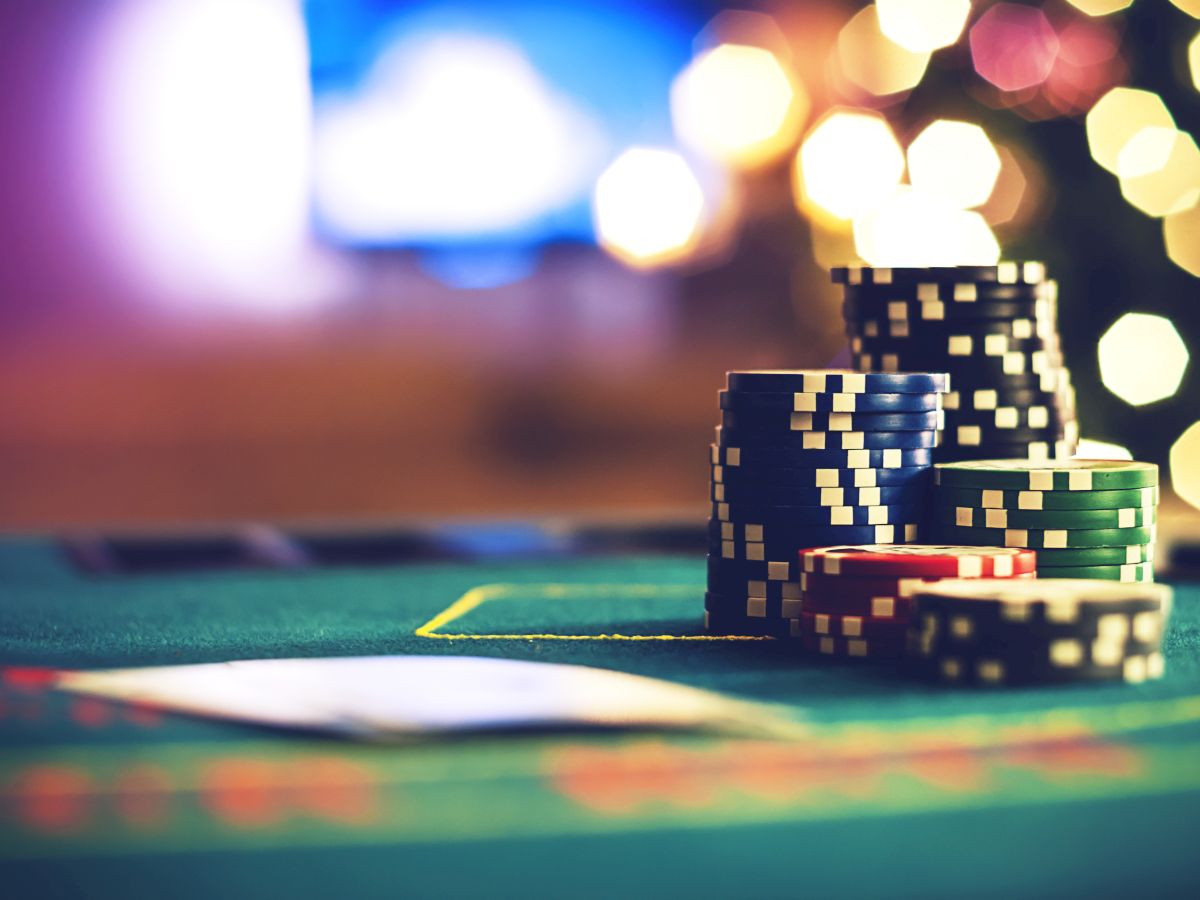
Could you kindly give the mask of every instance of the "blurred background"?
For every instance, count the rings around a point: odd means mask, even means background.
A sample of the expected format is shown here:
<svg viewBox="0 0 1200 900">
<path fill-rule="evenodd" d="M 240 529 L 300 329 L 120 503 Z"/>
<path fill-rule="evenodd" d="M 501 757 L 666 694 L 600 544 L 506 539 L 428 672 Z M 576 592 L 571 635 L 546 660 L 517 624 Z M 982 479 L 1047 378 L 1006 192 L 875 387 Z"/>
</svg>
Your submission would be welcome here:
<svg viewBox="0 0 1200 900">
<path fill-rule="evenodd" d="M 149 522 L 637 512 L 703 508 L 716 395 L 728 367 L 825 366 L 844 349 L 840 314 L 827 267 L 857 260 L 878 264 L 1045 260 L 1060 283 L 1060 327 L 1079 396 L 1081 426 L 1092 450 L 1162 463 L 1182 502 L 1200 501 L 1200 238 L 1200 0 L 1057 0 L 1028 4 L 933 0 L 755 3 L 460 0 L 44 0 L 0 6 L 0 526 L 9 529 Z"/>
</svg>

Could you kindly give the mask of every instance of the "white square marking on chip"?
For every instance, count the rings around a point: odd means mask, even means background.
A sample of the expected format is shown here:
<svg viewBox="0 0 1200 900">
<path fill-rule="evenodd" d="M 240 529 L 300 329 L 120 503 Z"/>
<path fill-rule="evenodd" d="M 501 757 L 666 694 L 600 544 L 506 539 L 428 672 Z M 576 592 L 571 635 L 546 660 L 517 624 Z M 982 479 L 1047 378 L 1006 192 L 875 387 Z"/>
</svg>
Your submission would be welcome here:
<svg viewBox="0 0 1200 900">
<path fill-rule="evenodd" d="M 868 645 L 866 641 L 862 640 L 847 640 L 847 652 L 849 656 L 864 657 L 868 654 Z"/>
<path fill-rule="evenodd" d="M 864 323 L 863 329 L 865 336 L 872 337 L 878 337 L 879 333 L 879 322 L 876 320 L 869 320 Z"/>
<path fill-rule="evenodd" d="M 1048 426 L 1049 422 L 1049 411 L 1047 407 L 1041 406 L 1033 406 L 1028 409 L 1028 420 L 1030 428 L 1043 428 Z"/>
<path fill-rule="evenodd" d="M 864 393 L 866 390 L 866 384 L 865 375 L 861 374 L 847 373 L 842 374 L 842 392 L 849 393 Z"/>
<path fill-rule="evenodd" d="M 835 488 L 839 486 L 840 480 L 838 470 L 834 469 L 815 469 L 814 482 L 815 486 L 819 488 Z"/>
<path fill-rule="evenodd" d="M 716 503 L 717 509 L 717 518 L 724 521 L 729 521 L 729 507 L 728 503 L 722 503 Z"/>
<path fill-rule="evenodd" d="M 1000 334 L 991 334 L 984 337 L 984 354 L 991 357 L 1002 356 L 1009 351 L 1008 339 L 1006 335 Z"/>
<path fill-rule="evenodd" d="M 839 487 L 833 488 L 821 488 L 820 495 L 819 505 L 829 507 L 844 506 L 844 489 Z"/>
<path fill-rule="evenodd" d="M 998 391 L 990 389 L 982 389 L 974 391 L 973 396 L 973 409 L 978 410 L 985 410 L 996 409 L 998 402 Z"/>
<path fill-rule="evenodd" d="M 746 559 L 752 561 L 765 561 L 765 545 L 761 543 L 746 543 Z"/>
<path fill-rule="evenodd" d="M 882 367 L 885 372 L 896 372 L 900 371 L 899 358 L 897 354 L 883 354 L 882 359 Z"/>
<path fill-rule="evenodd" d="M 717 483 L 723 483 L 723 467 L 719 464 L 714 466 L 713 471 L 713 480 Z"/>
<path fill-rule="evenodd" d="M 784 581 L 788 580 L 790 566 L 788 562 L 778 561 L 768 561 L 768 579 L 772 581 Z"/>
<path fill-rule="evenodd" d="M 1009 261 L 997 263 L 997 281 L 1000 283 L 1011 284 L 1017 282 L 1019 277 L 1017 263 Z"/>
<path fill-rule="evenodd" d="M 1136 640 L 1144 642 L 1153 642 L 1159 640 L 1161 631 L 1162 618 L 1159 614 L 1152 612 L 1142 612 L 1134 615 L 1132 623 L 1132 633 Z"/>
<path fill-rule="evenodd" d="M 1118 510 L 1118 528 L 1127 528 L 1136 527 L 1137 523 L 1137 510 L 1133 508 L 1126 508 Z"/>
<path fill-rule="evenodd" d="M 913 543 L 917 541 L 919 534 L 919 526 L 915 523 L 904 524 L 903 528 L 904 542 L 909 543 Z"/>
<path fill-rule="evenodd" d="M 859 354 L 854 357 L 855 365 L 859 368 L 869 371 L 874 371 L 875 367 L 872 354 Z"/>
<path fill-rule="evenodd" d="M 974 527 L 974 513 L 973 508 L 967 507 L 957 507 L 955 510 L 955 524 L 959 526 Z"/>
<path fill-rule="evenodd" d="M 722 540 L 735 540 L 735 535 L 734 524 L 729 522 L 721 522 L 721 534 Z"/>
<path fill-rule="evenodd" d="M 809 413 L 793 413 L 790 417 L 790 429 L 794 431 L 800 430 L 803 431 L 811 430 L 813 426 L 813 415 Z"/>
<path fill-rule="evenodd" d="M 971 335 L 953 335 L 948 337 L 947 346 L 948 355 L 953 356 L 970 356 L 973 350 L 973 341 Z"/>
<path fill-rule="evenodd" d="M 798 412 L 816 412 L 816 399 L 815 395 L 799 392 L 795 392 L 793 396 L 793 411 Z"/>
<path fill-rule="evenodd" d="M 731 466 L 740 466 L 740 448 L 732 447 L 728 447 L 726 450 L 726 465 Z"/>
<path fill-rule="evenodd" d="M 1051 599 L 1044 603 L 1045 617 L 1048 621 L 1063 623 L 1071 623 L 1077 620 L 1079 608 L 1074 599 Z"/>
<path fill-rule="evenodd" d="M 822 634 L 830 634 L 830 617 L 826 614 L 816 614 L 813 618 L 813 628 L 815 633 Z"/>
<path fill-rule="evenodd" d="M 975 302 L 977 299 L 977 289 L 975 283 L 956 283 L 953 287 L 953 300 L 960 302 Z"/>
<path fill-rule="evenodd" d="M 1012 577 L 1014 570 L 1014 561 L 1012 557 L 995 557 L 993 560 L 993 577 Z"/>
<path fill-rule="evenodd" d="M 950 658 L 942 659 L 941 666 L 941 675 L 944 680 L 953 681 L 957 681 L 961 675 L 961 665 L 958 660 Z"/>
<path fill-rule="evenodd" d="M 984 508 L 1003 508 L 1004 504 L 1004 494 L 1002 490 L 986 489 L 982 489 L 980 496 L 980 506 Z"/>
<path fill-rule="evenodd" d="M 1116 643 L 1121 643 L 1127 640 L 1130 630 L 1130 620 L 1128 616 L 1118 613 L 1113 613 L 1100 616 L 1097 623 L 1097 638 Z"/>
<path fill-rule="evenodd" d="M 849 468 L 860 469 L 870 468 L 870 459 L 869 452 L 865 450 L 855 450 L 847 452 L 847 464 Z M 884 464 L 884 468 L 888 467 L 887 460 L 887 452 L 885 449 Z M 892 467 L 899 467 L 898 464 Z"/>
<path fill-rule="evenodd" d="M 831 655 L 835 652 L 836 644 L 832 637 L 822 637 L 819 642 L 819 651 L 823 654 Z"/>
<path fill-rule="evenodd" d="M 1001 616 L 1005 621 L 1014 622 L 1024 622 L 1032 619 L 1032 606 L 1027 604 L 1019 603 L 1003 604 L 1000 609 Z"/>
<path fill-rule="evenodd" d="M 761 524 L 745 524 L 743 527 L 744 540 L 761 542 L 765 541 L 765 527 Z"/>
<path fill-rule="evenodd" d="M 877 284 L 891 284 L 893 280 L 893 274 L 891 268 L 877 268 L 873 270 L 873 281 Z"/>
<path fill-rule="evenodd" d="M 910 334 L 910 326 L 907 319 L 901 320 L 889 320 L 888 328 L 889 330 L 889 336 L 900 338 L 908 337 Z"/>
<path fill-rule="evenodd" d="M 785 582 L 780 585 L 780 591 L 782 599 L 795 600 L 800 600 L 802 592 L 801 586 L 798 582 Z"/>
<path fill-rule="evenodd" d="M 858 491 L 858 505 L 863 506 L 877 506 L 881 505 L 881 492 L 879 488 L 865 488 Z"/>
<path fill-rule="evenodd" d="M 856 394 L 842 392 L 832 395 L 832 409 L 836 412 L 855 412 L 857 405 Z"/>
<path fill-rule="evenodd" d="M 854 471 L 854 486 L 860 489 L 876 487 L 877 483 L 877 473 L 875 469 L 860 469 Z"/>
<path fill-rule="evenodd" d="M 818 373 L 806 373 L 803 377 L 803 384 L 804 392 L 811 393 L 822 393 L 826 392 L 826 376 Z"/>
<path fill-rule="evenodd" d="M 1131 683 L 1142 683 L 1146 678 L 1148 668 L 1145 657 L 1139 656 L 1131 656 L 1125 660 L 1123 668 L 1123 677 L 1126 682 Z"/>
<path fill-rule="evenodd" d="M 797 598 L 784 598 L 781 603 L 781 616 L 785 618 L 797 618 L 802 609 L 802 602 Z"/>
<path fill-rule="evenodd" d="M 1123 648 L 1121 643 L 1110 642 L 1102 638 L 1093 641 L 1091 647 L 1091 660 L 1094 665 L 1111 666 L 1119 663 L 1123 655 Z"/>
<path fill-rule="evenodd" d="M 1053 472 L 1045 471 L 1031 471 L 1029 474 L 1029 480 L 1028 489 L 1036 491 L 1043 491 L 1052 490 L 1054 486 Z M 1069 489 L 1077 490 L 1080 489 L 1086 490 L 1091 488 L 1074 488 L 1070 487 L 1070 473 L 1068 473 L 1068 481 Z"/>
<path fill-rule="evenodd" d="M 747 582 L 747 594 L 750 596 L 765 598 L 767 582 L 762 580 L 751 580 Z"/>
<path fill-rule="evenodd" d="M 980 426 L 974 425 L 960 425 L 957 429 L 957 440 L 960 445 L 969 446 L 979 446 L 982 442 L 982 431 Z"/>
<path fill-rule="evenodd" d="M 889 516 L 889 508 L 885 506 L 868 506 L 868 525 L 883 525 L 888 524 Z"/>
<path fill-rule="evenodd" d="M 853 509 L 850 507 L 831 507 L 829 513 L 830 518 L 829 520 L 831 525 L 853 525 Z"/>
<path fill-rule="evenodd" d="M 736 547 L 734 541 L 722 541 L 722 557 L 726 559 L 732 559 L 736 558 Z"/>
<path fill-rule="evenodd" d="M 999 661 L 993 660 L 981 660 L 977 665 L 977 676 L 983 683 L 996 684 L 1002 683 L 1004 678 L 1004 667 Z"/>
<path fill-rule="evenodd" d="M 993 528 L 1000 528 L 1004 529 L 1008 527 L 1007 514 L 1007 509 L 989 509 L 984 511 L 985 515 L 984 527 Z"/>
<path fill-rule="evenodd" d="M 826 444 L 825 439 L 825 432 L 808 431 L 803 434 L 802 439 L 802 445 L 804 449 L 825 449 Z"/>
<path fill-rule="evenodd" d="M 871 615 L 877 618 L 892 618 L 895 614 L 895 598 L 888 596 L 871 597 L 870 605 Z"/>
<path fill-rule="evenodd" d="M 861 284 L 863 280 L 863 273 L 862 269 L 856 266 L 853 266 L 848 268 L 847 277 L 847 283 L 852 284 Z"/>
<path fill-rule="evenodd" d="M 935 302 L 940 299 L 939 286 L 937 283 L 927 283 L 923 282 L 917 284 L 917 299 L 922 302 Z"/>
<path fill-rule="evenodd" d="M 1026 359 L 1024 354 L 1017 352 L 1010 352 L 1003 355 L 1002 360 L 1003 373 L 1011 375 L 1025 373 L 1025 365 Z"/>
<path fill-rule="evenodd" d="M 945 319 L 944 304 L 941 302 L 923 304 L 921 308 L 921 318 L 927 320 L 938 320 L 940 321 Z"/>
<path fill-rule="evenodd" d="M 1019 529 L 1010 529 L 1005 531 L 1004 535 L 1005 547 L 1014 548 L 1023 548 L 1027 546 L 1028 542 L 1028 534 L 1027 530 Z"/>
<path fill-rule="evenodd" d="M 889 301 L 887 305 L 887 316 L 889 321 L 895 321 L 906 320 L 908 315 L 908 309 L 907 302 L 902 300 Z"/>
<path fill-rule="evenodd" d="M 850 431 L 853 427 L 853 420 L 851 415 L 847 413 L 830 413 L 828 417 L 828 430 L 833 431 Z"/>
<path fill-rule="evenodd" d="M 1018 508 L 1024 510 L 1042 510 L 1044 507 L 1044 492 L 1038 491 L 1020 491 L 1018 494 Z"/>
<path fill-rule="evenodd" d="M 720 483 L 715 483 L 713 487 L 714 496 L 714 500 L 719 501 L 725 501 L 724 485 Z"/>
<path fill-rule="evenodd" d="M 1079 491 L 1088 491 L 1092 490 L 1092 471 L 1085 469 L 1071 470 L 1067 472 L 1067 478 L 1068 490 Z"/>
<path fill-rule="evenodd" d="M 1084 656 L 1082 643 L 1075 639 L 1059 639 L 1051 642 L 1049 650 L 1050 662 L 1055 666 L 1063 668 L 1071 668 L 1079 666 L 1082 662 Z"/>
<path fill-rule="evenodd" d="M 1027 319 L 1016 319 L 1011 322 L 1013 337 L 1019 339 L 1027 339 L 1032 337 L 1034 333 L 1032 320 Z"/>
<path fill-rule="evenodd" d="M 762 597 L 748 597 L 746 608 L 747 616 L 751 617 L 762 618 L 766 616 L 766 599 Z"/>
<path fill-rule="evenodd" d="M 1043 547 L 1049 549 L 1065 549 L 1068 545 L 1068 532 L 1064 529 L 1049 529 L 1043 532 Z"/>
<path fill-rule="evenodd" d="M 1034 283 L 1042 281 L 1044 278 L 1045 268 L 1043 264 L 1039 262 L 1024 262 L 1023 269 L 1024 279 L 1029 282 Z"/>
<path fill-rule="evenodd" d="M 1001 428 L 1010 429 L 1018 427 L 1019 421 L 1019 415 L 1018 410 L 1014 407 L 1000 407 L 995 410 L 994 417 L 996 427 Z"/>
<path fill-rule="evenodd" d="M 973 635 L 973 622 L 968 618 L 964 616 L 950 616 L 948 623 L 948 628 L 949 632 L 954 638 L 963 640 L 968 639 Z"/>
<path fill-rule="evenodd" d="M 865 434 L 862 432 L 848 431 L 846 432 L 838 432 L 839 442 L 840 448 L 844 450 L 865 450 Z"/>
<path fill-rule="evenodd" d="M 841 632 L 843 636 L 852 637 L 862 637 L 862 618 L 857 616 L 844 616 L 842 620 Z"/>
<path fill-rule="evenodd" d="M 944 393 L 941 398 L 941 404 L 944 409 L 949 410 L 958 410 L 960 407 L 960 396 L 957 391 Z"/>
<path fill-rule="evenodd" d="M 1162 654 L 1158 652 L 1153 652 L 1146 657 L 1146 674 L 1148 678 L 1155 679 L 1161 678 L 1164 674 L 1165 662 Z"/>
<path fill-rule="evenodd" d="M 1126 548 L 1126 563 L 1138 563 L 1140 560 L 1140 550 L 1138 546 L 1131 545 Z"/>
</svg>

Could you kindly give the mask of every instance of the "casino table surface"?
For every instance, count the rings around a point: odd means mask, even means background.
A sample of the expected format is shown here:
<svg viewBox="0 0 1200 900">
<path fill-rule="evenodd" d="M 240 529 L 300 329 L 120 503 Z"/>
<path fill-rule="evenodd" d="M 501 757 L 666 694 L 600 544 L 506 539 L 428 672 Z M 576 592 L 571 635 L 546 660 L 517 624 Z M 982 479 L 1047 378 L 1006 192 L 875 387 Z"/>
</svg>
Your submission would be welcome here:
<svg viewBox="0 0 1200 900">
<path fill-rule="evenodd" d="M 1164 680 L 1151 684 L 989 691 L 939 688 L 902 678 L 892 666 L 804 658 L 777 641 L 707 637 L 702 631 L 703 529 L 571 532 L 518 525 L 481 530 L 295 537 L 260 527 L 217 536 L 140 539 L 13 537 L 0 542 L 0 879 L 7 897 L 613 896 L 1197 896 L 1200 888 L 1200 587 L 1178 582 Z M 809 724 L 806 738 L 784 741 L 655 732 L 535 732 L 378 745 L 213 722 L 60 694 L 47 686 L 48 670 L 280 657 L 370 654 L 465 654 L 587 664 L 664 678 L 801 709 Z"/>
</svg>

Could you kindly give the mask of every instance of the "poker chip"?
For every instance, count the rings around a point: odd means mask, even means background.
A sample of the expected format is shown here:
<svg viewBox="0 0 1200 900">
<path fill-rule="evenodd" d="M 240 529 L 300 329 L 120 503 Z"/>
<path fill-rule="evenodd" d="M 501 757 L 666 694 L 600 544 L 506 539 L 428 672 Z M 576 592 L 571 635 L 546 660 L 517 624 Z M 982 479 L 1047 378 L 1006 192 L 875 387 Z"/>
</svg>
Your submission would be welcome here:
<svg viewBox="0 0 1200 900">
<path fill-rule="evenodd" d="M 851 285 L 862 284 L 891 285 L 918 282 L 993 282 L 1003 284 L 1036 284 L 1046 280 L 1045 265 L 1039 262 L 1025 262 L 1006 261 L 993 265 L 976 266 L 887 268 L 856 265 L 835 267 L 831 269 L 832 282 Z"/>
<path fill-rule="evenodd" d="M 1023 318 L 979 319 L 966 324 L 955 320 L 921 321 L 915 329 L 906 319 L 891 319 L 886 316 L 886 309 L 881 309 L 882 316 L 844 319 L 846 337 L 874 338 L 887 337 L 901 340 L 898 346 L 907 346 L 907 339 L 915 336 L 919 341 L 944 340 L 955 334 L 965 332 L 985 340 L 993 335 L 1003 335 L 1013 338 L 1054 337 L 1058 333 L 1051 318 Z"/>
<path fill-rule="evenodd" d="M 843 316 L 848 320 L 873 319 L 882 315 L 889 320 L 916 323 L 927 321 L 971 321 L 995 319 L 1038 319 L 1053 320 L 1055 312 L 1055 305 L 1047 298 L 979 303 L 955 303 L 947 301 L 925 302 L 903 299 L 891 299 L 884 305 L 848 297 L 843 304 Z"/>
<path fill-rule="evenodd" d="M 741 505 L 772 504 L 793 506 L 848 507 L 887 506 L 917 502 L 923 510 L 926 493 L 924 482 L 910 486 L 872 487 L 832 487 L 824 488 L 776 485 L 768 483 L 747 483 L 739 481 L 728 483 L 713 481 L 709 494 L 713 501 Z"/>
<path fill-rule="evenodd" d="M 1085 579 L 1038 579 L 1028 580 L 947 580 L 921 587 L 914 593 L 906 646 L 913 671 L 942 681 L 988 685 L 1117 681 L 1138 682 L 1162 676 L 1161 644 L 1170 613 L 1171 591 L 1162 585 Z"/>
<path fill-rule="evenodd" d="M 933 530 L 934 535 L 953 543 L 960 543 L 966 545 L 1016 547 L 1040 549 L 1125 546 L 1132 544 L 1147 544 L 1155 539 L 1154 527 L 1097 529 L 1032 529 L 1014 528 L 1004 529 L 982 528 L 968 528 L 935 523 Z"/>
<path fill-rule="evenodd" d="M 1041 566 L 1040 573 L 1044 578 L 1087 578 L 1128 582 L 1148 582 L 1154 580 L 1153 562 L 1119 565 L 1071 566 Z"/>
<path fill-rule="evenodd" d="M 866 374 L 848 370 L 759 370 L 755 371 L 734 371 L 727 373 L 727 390 L 745 392 L 765 391 L 769 392 L 844 393 L 912 393 L 923 394 L 943 392 L 949 388 L 949 378 L 944 374 L 933 372 L 913 372 L 886 374 Z"/>
<path fill-rule="evenodd" d="M 814 530 L 814 526 L 795 526 L 786 524 L 737 522 L 710 518 L 708 525 L 708 538 L 710 545 L 720 542 L 731 541 L 764 545 L 781 553 L 787 544 L 810 539 Z M 869 531 L 876 534 L 889 534 L 903 542 L 916 541 L 918 525 L 909 524 L 866 527 L 853 525 L 860 531 Z M 839 532 L 824 532 L 829 534 L 843 533 L 840 526 L 834 526 L 839 528 Z M 826 530 L 826 526 L 815 526 L 818 529 Z M 787 550 L 787 555 L 794 556 L 793 552 Z"/>
<path fill-rule="evenodd" d="M 807 653 L 819 656 L 870 659 L 895 659 L 903 654 L 905 647 L 904 641 L 892 638 L 850 638 L 802 633 L 800 637 L 800 645 Z"/>
<path fill-rule="evenodd" d="M 957 463 L 951 462 L 938 465 L 935 470 L 935 484 L 956 487 L 970 487 L 1008 490 L 1055 491 L 1125 490 L 1158 486 L 1158 466 L 1146 462 L 1082 459 L 1062 460 L 1042 465 L 1023 463 L 999 458 L 994 460 Z"/>
<path fill-rule="evenodd" d="M 806 611 L 802 610 L 799 615 L 799 626 L 802 633 L 812 635 L 862 639 L 879 639 L 890 643 L 904 644 L 907 627 L 907 622 L 899 621 L 894 618 L 877 618 L 869 616 Z"/>
<path fill-rule="evenodd" d="M 942 396 L 943 408 L 947 410 L 982 413 L 991 412 L 1003 407 L 1018 408 L 1037 406 L 1063 411 L 1075 409 L 1075 393 L 1068 376 L 1064 384 L 1046 392 L 1038 388 L 1007 387 L 1003 389 L 989 388 L 968 388 L 950 391 Z"/>
<path fill-rule="evenodd" d="M 931 448 L 861 448 L 844 450 L 833 446 L 838 441 L 829 441 L 828 449 L 792 445 L 786 446 L 738 445 L 730 443 L 715 443 L 710 445 L 710 459 L 713 464 L 744 473 L 767 467 L 780 467 L 810 469 L 822 468 L 853 469 L 896 469 L 916 467 L 928 471 L 932 463 Z"/>
<path fill-rule="evenodd" d="M 879 449 L 931 449 L 937 445 L 937 430 L 881 431 L 831 431 L 809 430 L 793 431 L 788 428 L 766 429 L 755 427 L 728 427 L 722 424 L 716 427 L 716 443 L 720 446 L 744 446 L 771 447 L 780 449 L 834 450 Z"/>
<path fill-rule="evenodd" d="M 964 506 L 979 509 L 1032 510 L 1073 510 L 1137 508 L 1155 507 L 1159 499 L 1158 486 L 1120 490 L 1080 491 L 991 490 L 979 488 L 940 488 L 936 494 L 943 505 Z"/>
<path fill-rule="evenodd" d="M 722 390 L 718 395 L 720 409 L 738 411 L 865 413 L 921 412 L 940 409 L 943 393 L 867 393 L 793 392 L 737 392 Z"/>
<path fill-rule="evenodd" d="M 818 488 L 817 489 L 842 487 L 849 488 L 898 487 L 926 490 L 932 481 L 929 465 L 915 465 L 896 468 L 824 468 L 758 467 L 726 466 L 717 464 L 709 466 L 712 484 L 723 484 L 733 487 L 757 488 L 766 486 Z"/>
<path fill-rule="evenodd" d="M 1031 550 L 1016 548 L 914 544 L 906 546 L 863 545 L 853 546 L 830 546 L 805 550 L 800 555 L 803 571 L 833 575 L 968 578 L 980 577 L 1003 578 L 1036 571 L 1037 555 Z"/>
<path fill-rule="evenodd" d="M 1035 284 L 1007 284 L 992 282 L 973 282 L 966 280 L 953 281 L 910 281 L 885 285 L 843 283 L 843 297 L 864 304 L 890 302 L 894 300 L 953 303 L 1022 302 L 1055 298 L 1057 289 L 1053 282 L 1042 282 Z"/>
<path fill-rule="evenodd" d="M 1039 564 L 1048 568 L 1066 566 L 1102 566 L 1135 564 L 1154 561 L 1154 543 L 1146 543 L 1121 546 L 1092 547 L 1060 549 L 1044 548 L 1037 550 L 1037 557 Z"/>
<path fill-rule="evenodd" d="M 1001 529 L 1089 529 L 1122 529 L 1153 526 L 1155 522 L 1155 510 L 1153 506 L 1112 509 L 1020 510 L 998 509 L 978 509 L 967 506 L 939 506 L 934 509 L 934 521 L 962 527 L 977 527 Z"/>
<path fill-rule="evenodd" d="M 943 420 L 941 410 L 917 412 L 880 413 L 766 411 L 742 412 L 725 410 L 722 415 L 722 425 L 724 429 L 749 431 L 758 430 L 774 434 L 781 430 L 793 432 L 904 432 L 936 430 L 942 428 Z"/>
<path fill-rule="evenodd" d="M 1074 439 L 1063 438 L 1054 440 L 1033 440 L 1022 443 L 1002 443 L 989 439 L 983 440 L 979 446 L 967 445 L 946 441 L 940 445 L 939 454 L 942 458 L 950 454 L 960 461 L 970 461 L 994 458 L 998 455 L 1013 461 L 1035 463 L 1044 463 L 1069 457 L 1075 452 L 1078 442 Z"/>
</svg>

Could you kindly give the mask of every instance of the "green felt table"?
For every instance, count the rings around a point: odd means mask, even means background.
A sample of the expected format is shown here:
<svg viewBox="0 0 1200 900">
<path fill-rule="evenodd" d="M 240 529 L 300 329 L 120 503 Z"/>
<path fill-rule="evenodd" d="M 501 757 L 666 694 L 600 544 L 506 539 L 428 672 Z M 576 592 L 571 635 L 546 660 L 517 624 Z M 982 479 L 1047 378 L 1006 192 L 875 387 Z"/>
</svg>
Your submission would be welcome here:
<svg viewBox="0 0 1200 900">
<path fill-rule="evenodd" d="M 1200 892 L 1200 589 L 1180 583 L 1166 647 L 1167 676 L 1154 684 L 984 692 L 942 689 L 907 680 L 891 664 L 850 664 L 804 658 L 777 641 L 708 639 L 701 628 L 703 553 L 475 560 L 336 567 L 89 572 L 73 562 L 55 540 L 15 538 L 0 543 L 0 880 L 11 897 L 596 896 L 1186 895 Z M 393 654 L 471 654 L 586 664 L 646 674 L 803 708 L 811 724 L 807 739 L 785 742 L 657 733 L 524 734 L 375 746 L 212 722 L 67 696 L 46 688 L 45 668 L 150 665 L 267 657 Z"/>
</svg>

